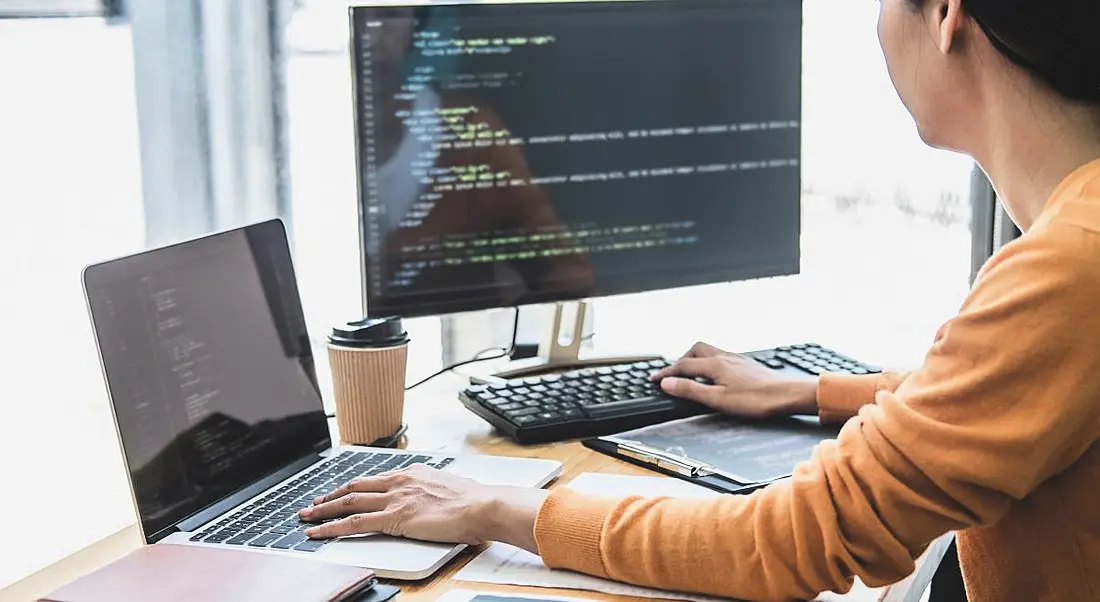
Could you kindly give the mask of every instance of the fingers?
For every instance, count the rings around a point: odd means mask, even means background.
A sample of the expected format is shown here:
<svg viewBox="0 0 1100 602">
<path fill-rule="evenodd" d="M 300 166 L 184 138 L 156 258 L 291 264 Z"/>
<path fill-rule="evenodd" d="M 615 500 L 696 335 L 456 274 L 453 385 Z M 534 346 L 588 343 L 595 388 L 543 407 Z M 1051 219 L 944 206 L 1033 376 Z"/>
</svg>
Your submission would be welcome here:
<svg viewBox="0 0 1100 602">
<path fill-rule="evenodd" d="M 652 380 L 657 381 L 676 376 L 685 377 L 704 377 L 715 380 L 717 371 L 717 362 L 711 358 L 687 358 L 681 360 L 670 366 L 656 373 L 652 376 Z"/>
<path fill-rule="evenodd" d="M 703 384 L 690 379 L 675 377 L 670 377 L 662 380 L 660 384 L 662 390 L 672 396 L 690 400 L 709 405 L 715 405 L 720 402 L 723 388 L 719 386 Z"/>
<path fill-rule="evenodd" d="M 726 355 L 724 351 L 706 343 L 698 342 L 691 347 L 678 362 L 657 372 L 651 376 L 651 380 L 658 381 L 671 376 L 692 376 L 696 375 L 707 376 L 703 374 L 686 374 L 691 369 L 685 369 L 685 362 L 692 360 L 713 358 Z M 688 365 L 696 366 L 696 370 L 701 364 L 688 364 Z"/>
<path fill-rule="evenodd" d="M 389 498 L 386 494 L 374 493 L 357 493 L 353 492 L 336 499 L 303 509 L 299 514 L 304 520 L 313 521 L 350 516 L 361 513 L 377 512 L 385 509 Z"/>
<path fill-rule="evenodd" d="M 314 498 L 315 505 L 335 500 L 345 496 L 351 493 L 383 493 L 387 491 L 391 488 L 390 474 L 384 474 L 376 476 L 356 478 L 338 487 L 328 494 Z"/>
<path fill-rule="evenodd" d="M 686 358 L 705 358 L 719 356 L 726 353 L 722 350 L 708 344 L 702 342 L 698 342 L 683 356 Z"/>
<path fill-rule="evenodd" d="M 334 521 L 310 528 L 305 531 L 306 535 L 313 539 L 325 539 L 373 533 L 384 533 L 386 527 L 392 519 L 391 514 L 384 512 L 373 512 L 356 514 Z"/>
</svg>

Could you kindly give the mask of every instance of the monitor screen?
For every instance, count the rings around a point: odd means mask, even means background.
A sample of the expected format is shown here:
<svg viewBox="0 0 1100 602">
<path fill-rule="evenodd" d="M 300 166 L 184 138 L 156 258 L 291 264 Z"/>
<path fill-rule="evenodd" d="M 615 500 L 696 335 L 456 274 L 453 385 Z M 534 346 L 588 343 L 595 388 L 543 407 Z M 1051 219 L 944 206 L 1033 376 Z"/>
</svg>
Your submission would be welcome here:
<svg viewBox="0 0 1100 602">
<path fill-rule="evenodd" d="M 800 0 L 654 0 L 638 2 L 584 2 L 362 7 L 351 8 L 360 214 L 366 307 L 371 316 L 439 314 L 791 274 L 799 270 L 802 4 Z"/>
<path fill-rule="evenodd" d="M 144 533 L 149 538 L 212 503 L 331 442 L 285 234 L 280 223 L 273 221 L 89 267 L 84 276 L 89 306 L 116 421 Z"/>
</svg>

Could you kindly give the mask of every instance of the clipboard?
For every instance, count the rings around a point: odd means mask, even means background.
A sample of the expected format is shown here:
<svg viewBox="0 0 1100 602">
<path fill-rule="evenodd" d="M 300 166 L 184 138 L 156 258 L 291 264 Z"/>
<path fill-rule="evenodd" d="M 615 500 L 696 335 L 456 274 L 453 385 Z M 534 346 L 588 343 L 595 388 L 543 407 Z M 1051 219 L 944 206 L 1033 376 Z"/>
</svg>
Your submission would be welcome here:
<svg viewBox="0 0 1100 602">
<path fill-rule="evenodd" d="M 649 470 L 696 484 L 721 493 L 734 494 L 747 494 L 789 477 L 790 475 L 767 481 L 751 483 L 740 482 L 716 472 L 711 468 L 686 458 L 677 457 L 648 447 L 636 442 L 624 449 L 623 445 L 607 438 L 590 438 L 581 441 L 585 447 Z"/>
<path fill-rule="evenodd" d="M 753 422 L 739 420 L 726 416 L 711 414 L 683 419 L 613 435 L 586 439 L 581 442 L 585 447 L 649 470 L 723 493 L 747 494 L 790 477 L 799 463 L 810 459 L 813 449 L 821 442 L 835 437 L 840 427 L 824 426 L 815 418 L 802 417 Z M 693 458 L 687 450 L 696 450 Z"/>
</svg>

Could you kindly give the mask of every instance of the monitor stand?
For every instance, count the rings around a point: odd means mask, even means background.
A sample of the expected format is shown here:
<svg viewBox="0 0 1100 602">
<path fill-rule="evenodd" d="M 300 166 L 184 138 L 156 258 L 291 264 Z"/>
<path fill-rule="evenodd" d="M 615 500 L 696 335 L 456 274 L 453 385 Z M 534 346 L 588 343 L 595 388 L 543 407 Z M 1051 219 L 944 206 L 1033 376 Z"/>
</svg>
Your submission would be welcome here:
<svg viewBox="0 0 1100 602">
<path fill-rule="evenodd" d="M 472 384 L 483 384 L 508 380 L 538 377 L 580 369 L 663 359 L 658 355 L 610 357 L 582 357 L 583 334 L 588 302 L 579 301 L 571 332 L 564 330 L 565 303 L 561 302 L 555 304 L 553 318 L 539 346 L 540 357 L 510 362 L 505 369 L 486 376 L 469 376 Z"/>
</svg>

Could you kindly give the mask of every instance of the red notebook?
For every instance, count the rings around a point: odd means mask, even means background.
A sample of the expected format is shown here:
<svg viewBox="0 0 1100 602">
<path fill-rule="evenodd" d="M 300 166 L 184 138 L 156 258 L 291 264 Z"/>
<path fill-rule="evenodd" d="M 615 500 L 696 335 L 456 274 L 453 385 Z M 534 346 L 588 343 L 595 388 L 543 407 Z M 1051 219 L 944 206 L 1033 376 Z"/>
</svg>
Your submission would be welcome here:
<svg viewBox="0 0 1100 602">
<path fill-rule="evenodd" d="M 99 570 L 80 578 L 42 598 L 40 602 L 116 602 L 131 601 L 194 602 L 254 602 L 342 602 L 360 599 L 374 584 L 374 572 L 367 569 L 332 564 L 305 558 L 184 545 L 158 544 L 146 546 Z"/>
</svg>

